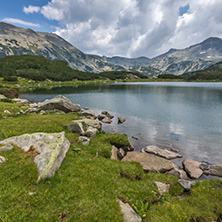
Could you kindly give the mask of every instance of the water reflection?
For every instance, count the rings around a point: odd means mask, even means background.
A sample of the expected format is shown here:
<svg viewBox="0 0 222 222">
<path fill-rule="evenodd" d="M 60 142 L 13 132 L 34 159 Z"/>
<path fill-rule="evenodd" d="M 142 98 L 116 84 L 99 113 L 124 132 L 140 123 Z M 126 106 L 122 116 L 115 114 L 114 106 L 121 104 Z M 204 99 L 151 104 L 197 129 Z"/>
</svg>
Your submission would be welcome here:
<svg viewBox="0 0 222 222">
<path fill-rule="evenodd" d="M 187 158 L 192 158 L 199 161 L 205 161 L 214 164 L 222 164 L 222 85 L 221 83 L 121 83 L 119 84 L 99 84 L 70 87 L 64 87 L 47 90 L 42 89 L 27 93 L 22 94 L 20 97 L 35 101 L 41 101 L 52 98 L 57 95 L 61 94 L 67 97 L 74 103 L 79 103 L 82 107 L 86 106 L 93 110 L 98 114 L 103 110 L 108 110 L 116 116 L 122 116 L 128 120 L 123 125 L 117 125 L 117 118 L 115 118 L 112 124 L 103 126 L 104 131 L 126 133 L 130 136 L 128 137 L 137 136 L 139 140 L 131 139 L 137 151 L 147 145 L 155 144 L 163 148 L 169 148 L 173 147 L 179 150 L 182 155 Z"/>
</svg>

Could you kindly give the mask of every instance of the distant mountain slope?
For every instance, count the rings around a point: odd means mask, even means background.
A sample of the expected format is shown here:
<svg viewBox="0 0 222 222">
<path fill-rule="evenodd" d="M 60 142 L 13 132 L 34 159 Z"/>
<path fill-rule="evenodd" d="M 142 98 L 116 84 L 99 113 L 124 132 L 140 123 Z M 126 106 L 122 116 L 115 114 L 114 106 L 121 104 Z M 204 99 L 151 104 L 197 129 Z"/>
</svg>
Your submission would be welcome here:
<svg viewBox="0 0 222 222">
<path fill-rule="evenodd" d="M 26 29 L 17 27 L 6 23 L 0 22 L 0 58 L 4 57 L 8 55 L 20 55 L 24 54 L 35 55 L 40 55 L 52 60 L 63 60 L 67 62 L 73 68 L 83 71 L 93 72 L 97 72 L 115 70 L 124 70 L 124 68 L 118 66 L 112 65 L 95 56 L 90 55 L 86 54 L 75 47 L 60 37 L 55 34 L 46 33 L 42 32 L 36 32 L 30 29 Z"/>
<path fill-rule="evenodd" d="M 87 54 L 81 51 L 60 37 L 55 34 L 40 32 L 36 32 L 30 29 L 20 28 L 6 23 L 0 22 L 0 58 L 10 55 L 21 55 L 25 54 L 34 55 L 40 55 L 52 60 L 63 60 L 67 62 L 70 67 L 83 71 L 90 72 L 95 72 L 97 73 L 107 71 L 130 71 L 137 72 L 150 77 L 154 77 L 160 74 L 169 73 L 179 75 L 185 73 L 203 69 L 222 60 L 222 40 L 218 38 L 210 38 L 200 43 L 181 50 L 173 49 L 170 50 L 166 53 L 151 59 L 146 57 L 132 58 L 127 58 L 115 56 L 111 57 L 92 55 Z"/>
</svg>

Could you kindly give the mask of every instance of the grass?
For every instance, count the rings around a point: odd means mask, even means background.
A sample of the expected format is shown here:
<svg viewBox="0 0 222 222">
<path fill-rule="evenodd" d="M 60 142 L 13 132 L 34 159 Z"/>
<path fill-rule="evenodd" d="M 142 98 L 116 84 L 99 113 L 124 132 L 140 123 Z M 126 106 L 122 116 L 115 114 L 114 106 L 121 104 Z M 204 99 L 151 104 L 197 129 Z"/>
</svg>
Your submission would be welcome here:
<svg viewBox="0 0 222 222">
<path fill-rule="evenodd" d="M 83 146 L 78 140 L 78 136 L 67 131 L 65 124 L 69 124 L 74 119 L 78 118 L 78 114 L 53 114 L 39 115 L 35 114 L 23 115 L 15 115 L 21 109 L 27 109 L 24 105 L 6 102 L 0 102 L 0 123 L 1 129 L 0 140 L 13 136 L 20 135 L 25 133 L 44 132 L 57 132 L 66 131 L 66 138 L 70 141 L 71 146 L 60 168 L 56 173 L 54 177 L 41 182 L 37 184 L 36 181 L 38 176 L 37 169 L 30 156 L 24 154 L 22 150 L 15 148 L 10 151 L 0 152 L 0 154 L 8 160 L 4 163 L 0 164 L 0 221 L 95 221 L 123 221 L 123 217 L 116 199 L 118 198 L 135 206 L 142 202 L 146 206 L 148 201 L 152 206 L 140 210 L 145 216 L 142 221 L 221 221 L 222 213 L 222 181 L 218 180 L 210 180 L 197 183 L 192 189 L 190 193 L 184 194 L 181 186 L 177 183 L 177 179 L 168 175 L 153 173 L 144 173 L 140 164 L 133 162 L 122 162 L 109 159 L 110 154 L 111 144 L 126 145 L 126 138 L 124 135 L 100 133 L 90 141 L 90 146 Z M 170 193 L 159 198 L 157 188 L 152 184 L 155 181 L 170 183 Z M 2 112 L 6 109 L 10 111 L 10 115 Z"/>
</svg>

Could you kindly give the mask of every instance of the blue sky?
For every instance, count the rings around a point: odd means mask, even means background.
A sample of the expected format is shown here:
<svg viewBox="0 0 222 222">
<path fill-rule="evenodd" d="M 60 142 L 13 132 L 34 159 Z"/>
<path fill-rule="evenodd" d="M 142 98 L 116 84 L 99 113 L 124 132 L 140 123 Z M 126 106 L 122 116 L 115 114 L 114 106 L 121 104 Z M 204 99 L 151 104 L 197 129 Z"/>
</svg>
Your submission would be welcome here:
<svg viewBox="0 0 222 222">
<path fill-rule="evenodd" d="M 117 55 L 127 57 L 133 57 L 146 56 L 151 58 L 166 52 L 171 48 L 176 48 L 181 49 L 200 42 L 209 37 L 217 37 L 222 38 L 222 0 L 121 0 L 1 0 L 0 15 L 0 20 L 21 27 L 30 28 L 36 31 L 53 32 L 62 37 L 81 50 L 87 53 L 110 56 Z"/>
</svg>

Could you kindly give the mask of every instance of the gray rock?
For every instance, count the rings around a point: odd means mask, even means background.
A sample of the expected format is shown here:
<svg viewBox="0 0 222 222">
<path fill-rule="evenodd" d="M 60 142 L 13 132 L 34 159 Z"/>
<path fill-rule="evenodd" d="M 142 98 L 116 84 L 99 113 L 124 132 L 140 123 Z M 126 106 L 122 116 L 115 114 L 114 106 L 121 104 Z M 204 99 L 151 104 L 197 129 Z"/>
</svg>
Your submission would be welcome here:
<svg viewBox="0 0 222 222">
<path fill-rule="evenodd" d="M 97 116 L 93 111 L 87 110 L 86 111 L 80 112 L 81 113 L 79 114 L 85 118 L 92 119 L 96 119 L 97 117 Z"/>
<path fill-rule="evenodd" d="M 169 193 L 170 185 L 171 184 L 163 184 L 165 183 L 155 181 L 153 184 L 156 186 L 161 196 L 165 193 Z"/>
<path fill-rule="evenodd" d="M 118 117 L 118 124 L 121 124 L 125 122 L 126 120 L 126 119 L 122 117 Z"/>
<path fill-rule="evenodd" d="M 0 164 L 6 161 L 6 159 L 2 156 L 0 156 Z"/>
<path fill-rule="evenodd" d="M 157 147 L 158 146 L 151 145 L 149 146 L 148 146 L 142 149 L 142 152 L 150 153 L 164 158 L 170 160 L 170 159 L 181 158 L 182 156 L 180 154 L 170 151 L 166 149 L 164 149 L 164 150 Z"/>
<path fill-rule="evenodd" d="M 6 144 L 2 146 L 0 144 L 0 151 L 5 151 L 13 149 L 13 146 L 10 144 Z"/>
<path fill-rule="evenodd" d="M 4 95 L 0 94 L 0 101 L 2 99 L 6 99 L 6 97 Z"/>
<path fill-rule="evenodd" d="M 73 133 L 75 133 L 79 135 L 85 135 L 85 131 L 84 131 L 82 122 L 75 122 L 72 124 L 66 125 L 68 130 L 69 131 Z"/>
<path fill-rule="evenodd" d="M 177 168 L 173 168 L 173 169 L 167 172 L 166 173 L 166 174 L 176 177 L 180 179 L 182 179 L 186 180 L 187 179 L 187 175 L 185 171 L 183 170 L 181 170 Z"/>
<path fill-rule="evenodd" d="M 186 191 L 189 191 L 191 189 L 192 183 L 192 182 L 187 180 L 181 179 L 179 179 L 178 182 Z"/>
<path fill-rule="evenodd" d="M 90 126 L 99 130 L 102 128 L 102 125 L 99 121 L 90 119 L 81 119 L 80 120 L 76 120 L 72 121 L 75 123 L 75 122 L 84 124 L 87 128 Z"/>
<path fill-rule="evenodd" d="M 89 126 L 86 131 L 85 134 L 86 136 L 91 138 L 96 136 L 96 135 L 98 131 L 97 129 L 90 126 Z"/>
<path fill-rule="evenodd" d="M 101 120 L 104 124 L 105 123 L 109 124 L 113 121 L 111 119 L 106 116 L 104 116 L 106 117 Z"/>
<path fill-rule="evenodd" d="M 119 149 L 114 146 L 112 146 L 111 153 L 111 159 L 118 160 L 119 159 L 118 157 L 118 153 L 119 151 L 117 150 Z"/>
<path fill-rule="evenodd" d="M 46 113 L 46 111 L 42 110 L 39 112 L 39 115 L 45 115 Z"/>
<path fill-rule="evenodd" d="M 17 103 L 27 104 L 31 103 L 26 99 L 23 99 L 15 98 L 11 100 L 15 101 Z"/>
<path fill-rule="evenodd" d="M 190 159 L 185 159 L 182 163 L 185 171 L 186 171 L 189 177 L 193 179 L 196 179 L 202 176 L 203 172 L 200 168 L 201 163 Z"/>
<path fill-rule="evenodd" d="M 209 169 L 204 170 L 204 174 L 207 175 L 215 176 L 222 177 L 222 165 L 211 165 L 209 168 Z"/>
<path fill-rule="evenodd" d="M 79 140 L 84 144 L 82 145 L 89 146 L 90 142 L 90 139 L 86 137 L 82 136 L 81 137 L 80 135 Z"/>
<path fill-rule="evenodd" d="M 103 114 L 99 114 L 98 117 L 99 120 L 101 121 L 107 116 Z"/>
<path fill-rule="evenodd" d="M 38 105 L 33 104 L 29 106 L 31 107 L 26 111 L 27 113 L 34 112 L 38 112 L 42 110 L 58 110 L 66 112 L 64 113 L 73 112 L 79 112 L 81 109 L 80 105 L 76 104 L 73 104 L 70 100 L 63 96 L 59 95 L 52 99 L 48 100 L 48 99 L 43 102 L 36 104 Z"/>
<path fill-rule="evenodd" d="M 135 152 L 128 152 L 126 156 L 121 160 L 124 161 L 132 161 L 139 162 L 142 166 L 144 171 L 149 172 L 151 169 L 161 173 L 166 173 L 164 172 L 169 171 L 174 168 L 174 166 L 172 162 L 163 158 L 156 156 L 151 154 L 134 151 Z"/>
<path fill-rule="evenodd" d="M 207 170 L 211 167 L 209 165 L 205 163 L 201 163 L 200 168 L 202 171 Z"/>
<path fill-rule="evenodd" d="M 118 157 L 120 160 L 123 159 L 126 154 L 126 152 L 121 148 L 119 148 L 118 152 L 119 150 L 118 155 Z"/>
<path fill-rule="evenodd" d="M 114 118 L 114 116 L 107 111 L 102 111 L 101 113 L 108 117 L 110 119 Z"/>
<path fill-rule="evenodd" d="M 128 203 L 123 203 L 121 200 L 117 199 L 117 201 L 118 201 L 122 212 L 124 216 L 124 221 L 127 222 L 142 222 L 142 220 L 140 216 L 132 209 Z"/>
<path fill-rule="evenodd" d="M 60 166 L 70 146 L 70 145 L 69 141 L 65 138 L 65 134 L 66 133 L 63 132 L 59 133 L 50 133 L 52 134 L 43 133 L 25 134 L 20 136 L 12 137 L 2 141 L 0 141 L 0 144 L 14 144 L 20 148 L 21 148 L 26 152 L 27 152 L 32 149 L 33 149 L 40 154 L 36 156 L 34 160 L 37 166 L 39 174 L 38 181 L 42 179 L 45 179 L 54 175 L 56 171 Z"/>
</svg>

